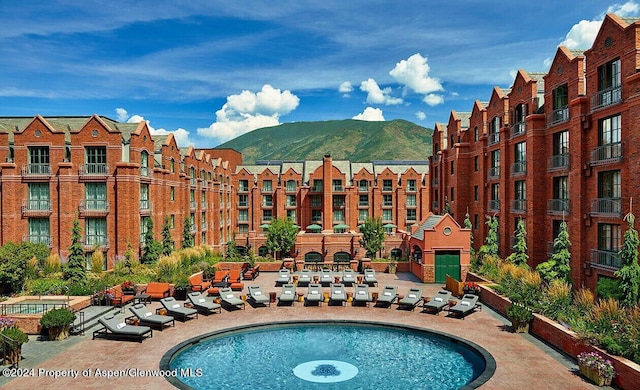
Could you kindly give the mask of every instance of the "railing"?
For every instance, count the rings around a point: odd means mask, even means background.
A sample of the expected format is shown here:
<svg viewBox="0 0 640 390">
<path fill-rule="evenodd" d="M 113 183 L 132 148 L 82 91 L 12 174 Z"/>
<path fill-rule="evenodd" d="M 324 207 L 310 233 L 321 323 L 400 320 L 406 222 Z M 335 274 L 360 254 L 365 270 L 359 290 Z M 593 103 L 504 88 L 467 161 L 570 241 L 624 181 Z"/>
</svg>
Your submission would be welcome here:
<svg viewBox="0 0 640 390">
<path fill-rule="evenodd" d="M 287 202 L 286 203 L 286 207 L 295 207 L 297 206 L 297 202 L 293 201 L 289 201 Z"/>
<path fill-rule="evenodd" d="M 564 169 L 569 167 L 569 155 L 567 154 L 562 154 L 558 155 L 555 155 L 548 158 L 547 169 L 549 171 L 559 169 Z"/>
<path fill-rule="evenodd" d="M 489 200 L 488 205 L 488 209 L 494 211 L 499 211 L 500 209 L 500 200 Z"/>
<path fill-rule="evenodd" d="M 592 96 L 591 101 L 591 110 L 592 112 L 601 108 L 620 102 L 622 99 L 622 91 L 621 86 L 617 86 L 599 91 L 599 92 Z"/>
<path fill-rule="evenodd" d="M 552 111 L 547 117 L 547 122 L 548 126 L 550 126 L 565 122 L 569 120 L 569 111 L 568 107 L 564 106 L 566 107 L 559 108 Z"/>
<path fill-rule="evenodd" d="M 596 148 L 591 151 L 591 164 L 599 164 L 620 161 L 622 158 L 622 146 L 621 142 L 617 142 L 600 146 Z"/>
<path fill-rule="evenodd" d="M 526 199 L 514 199 L 513 201 L 512 199 L 511 210 L 514 212 L 522 212 L 526 211 Z"/>
<path fill-rule="evenodd" d="M 79 168 L 79 173 L 80 177 L 102 177 L 107 176 L 109 171 L 107 163 L 87 163 L 85 164 L 81 164 Z"/>
<path fill-rule="evenodd" d="M 385 192 L 391 192 L 393 191 L 393 187 L 391 186 L 383 186 L 382 191 Z"/>
<path fill-rule="evenodd" d="M 47 177 L 51 175 L 51 168 L 50 164 L 46 163 L 40 163 L 36 164 L 27 164 L 22 167 L 22 176 L 25 177 L 35 177 L 33 176 Z"/>
<path fill-rule="evenodd" d="M 386 207 L 393 206 L 393 202 L 391 201 L 383 201 L 383 207 Z"/>
<path fill-rule="evenodd" d="M 188 202 L 190 203 L 190 209 L 194 210 L 195 209 L 197 208 L 197 204 L 196 201 L 192 201 Z"/>
<path fill-rule="evenodd" d="M 2 359 L 7 355 L 8 351 L 13 351 L 17 350 L 21 346 L 21 342 L 20 342 L 0 333 L 0 351 L 4 352 L 3 353 Z M 12 367 L 15 368 L 19 368 L 20 359 L 18 358 L 15 362 Z"/>
<path fill-rule="evenodd" d="M 491 167 L 488 172 L 488 178 L 489 180 L 496 179 L 500 177 L 500 167 L 498 166 L 494 167 Z"/>
<path fill-rule="evenodd" d="M 339 192 L 343 192 L 344 191 L 344 187 L 341 185 L 333 185 L 333 191 Z"/>
<path fill-rule="evenodd" d="M 50 248 L 52 247 L 52 237 L 49 235 L 37 235 L 33 234 L 31 235 L 27 235 L 23 236 L 22 241 L 37 244 L 41 243 L 44 244 Z"/>
<path fill-rule="evenodd" d="M 92 247 L 96 246 L 103 247 L 109 247 L 109 240 L 106 236 L 102 235 L 86 235 L 85 237 L 84 244 L 85 246 Z"/>
<path fill-rule="evenodd" d="M 514 124 L 511 128 L 510 136 L 512 138 L 516 137 L 525 133 L 526 127 L 526 123 L 524 122 L 519 122 Z"/>
<path fill-rule="evenodd" d="M 249 187 L 247 186 L 239 186 L 238 188 L 238 192 L 247 192 L 249 191 Z"/>
<path fill-rule="evenodd" d="M 616 216 L 621 215 L 621 198 L 597 198 L 592 200 L 591 207 L 591 215 L 609 215 Z"/>
<path fill-rule="evenodd" d="M 51 214 L 51 201 L 48 199 L 31 199 L 23 201 L 22 206 L 22 214 L 26 216 L 36 216 L 40 215 L 45 216 Z"/>
<path fill-rule="evenodd" d="M 272 187 L 268 186 L 270 187 L 263 187 L 261 190 L 261 192 L 266 193 L 272 193 L 273 191 Z"/>
<path fill-rule="evenodd" d="M 415 186 L 407 186 L 406 188 L 406 192 L 415 192 L 417 191 L 417 187 Z"/>
<path fill-rule="evenodd" d="M 152 175 L 152 169 L 151 169 L 148 167 L 140 167 L 140 176 L 150 178 Z"/>
<path fill-rule="evenodd" d="M 489 134 L 488 139 L 488 145 L 493 145 L 497 144 L 500 140 L 499 133 L 497 132 L 495 133 L 493 133 Z"/>
<path fill-rule="evenodd" d="M 313 201 L 312 199 L 311 206 L 314 207 L 322 207 L 322 201 Z"/>
<path fill-rule="evenodd" d="M 79 202 L 78 209 L 79 214 L 85 216 L 89 215 L 100 216 L 106 215 L 109 211 L 109 204 L 107 200 L 86 199 Z"/>
<path fill-rule="evenodd" d="M 526 161 L 517 161 L 511 165 L 511 174 L 512 176 L 519 175 L 526 173 Z"/>
<path fill-rule="evenodd" d="M 548 213 L 568 213 L 570 210 L 570 203 L 569 199 L 565 199 L 559 198 L 557 199 L 552 199 L 548 200 L 547 205 L 547 209 Z"/>
<path fill-rule="evenodd" d="M 433 210 L 437 210 L 439 206 L 439 202 L 437 201 L 432 201 L 432 208 Z"/>
<path fill-rule="evenodd" d="M 241 202 L 239 200 L 238 205 L 238 207 L 248 207 L 248 203 L 247 201 Z"/>
<path fill-rule="evenodd" d="M 149 200 L 140 200 L 140 210 L 151 210 L 152 206 L 152 202 Z"/>
<path fill-rule="evenodd" d="M 368 193 L 368 186 L 359 186 L 358 189 L 359 192 L 363 192 Z"/>
<path fill-rule="evenodd" d="M 208 206 L 207 202 L 201 202 L 201 210 L 207 210 L 208 208 Z"/>
<path fill-rule="evenodd" d="M 263 207 L 272 207 L 273 205 L 273 201 L 263 201 L 262 204 Z"/>
<path fill-rule="evenodd" d="M 321 192 L 323 191 L 323 187 L 322 185 L 318 185 L 314 184 L 312 188 L 312 191 L 315 192 Z"/>
<path fill-rule="evenodd" d="M 591 264 L 597 267 L 614 270 L 619 270 L 621 263 L 618 250 L 591 250 Z"/>
<path fill-rule="evenodd" d="M 367 207 L 369 206 L 369 202 L 367 201 L 359 201 L 358 206 L 361 207 Z"/>
<path fill-rule="evenodd" d="M 344 208 L 345 206 L 345 202 L 335 202 L 333 206 L 335 208 Z"/>
</svg>

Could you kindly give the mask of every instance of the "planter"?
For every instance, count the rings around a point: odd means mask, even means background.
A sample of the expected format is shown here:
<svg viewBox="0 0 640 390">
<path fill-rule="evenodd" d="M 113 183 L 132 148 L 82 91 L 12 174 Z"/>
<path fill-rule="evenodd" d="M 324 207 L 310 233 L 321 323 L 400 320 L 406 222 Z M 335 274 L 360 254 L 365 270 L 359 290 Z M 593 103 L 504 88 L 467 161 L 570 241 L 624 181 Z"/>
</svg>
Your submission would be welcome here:
<svg viewBox="0 0 640 390">
<path fill-rule="evenodd" d="M 177 288 L 174 291 L 174 298 L 177 300 L 186 300 L 187 293 L 187 289 Z"/>
<path fill-rule="evenodd" d="M 530 321 L 522 321 L 514 319 L 511 320 L 512 325 L 512 329 L 514 333 L 528 333 L 529 329 Z"/>
<path fill-rule="evenodd" d="M 66 326 L 52 327 L 47 329 L 50 341 L 56 341 L 63 340 L 69 337 L 69 332 L 70 326 L 68 325 Z"/>
<path fill-rule="evenodd" d="M 599 373 L 597 369 L 583 365 L 579 365 L 579 370 L 581 374 L 599 386 L 609 386 L 612 382 L 612 378 L 608 378 L 602 377 Z"/>
<path fill-rule="evenodd" d="M 6 350 L 4 354 L 3 361 L 3 365 L 13 365 L 18 364 L 18 363 L 21 359 L 21 344 L 19 347 L 11 349 Z"/>
</svg>

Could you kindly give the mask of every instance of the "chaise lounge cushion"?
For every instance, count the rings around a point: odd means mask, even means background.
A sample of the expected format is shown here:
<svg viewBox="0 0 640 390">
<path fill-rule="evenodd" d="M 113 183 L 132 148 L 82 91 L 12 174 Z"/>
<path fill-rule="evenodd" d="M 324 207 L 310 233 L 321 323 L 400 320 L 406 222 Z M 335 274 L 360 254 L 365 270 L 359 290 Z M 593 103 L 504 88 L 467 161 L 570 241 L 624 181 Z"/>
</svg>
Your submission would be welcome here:
<svg viewBox="0 0 640 390">
<path fill-rule="evenodd" d="M 149 282 L 146 289 L 146 294 L 149 294 L 151 299 L 161 299 L 170 296 L 170 284 L 163 282 Z"/>
</svg>

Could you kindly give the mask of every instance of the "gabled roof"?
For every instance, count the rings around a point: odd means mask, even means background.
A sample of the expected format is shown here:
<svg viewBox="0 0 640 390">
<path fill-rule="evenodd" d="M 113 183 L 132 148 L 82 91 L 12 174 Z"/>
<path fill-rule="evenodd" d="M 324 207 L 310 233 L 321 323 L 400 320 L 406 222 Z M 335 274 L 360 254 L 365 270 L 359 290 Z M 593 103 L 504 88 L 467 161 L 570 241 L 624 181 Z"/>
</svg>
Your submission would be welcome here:
<svg viewBox="0 0 640 390">
<path fill-rule="evenodd" d="M 425 230 L 431 230 L 445 217 L 442 215 L 437 215 L 433 214 L 428 217 L 420 224 L 418 228 L 412 235 L 412 237 L 417 239 L 424 242 L 424 234 Z"/>
</svg>

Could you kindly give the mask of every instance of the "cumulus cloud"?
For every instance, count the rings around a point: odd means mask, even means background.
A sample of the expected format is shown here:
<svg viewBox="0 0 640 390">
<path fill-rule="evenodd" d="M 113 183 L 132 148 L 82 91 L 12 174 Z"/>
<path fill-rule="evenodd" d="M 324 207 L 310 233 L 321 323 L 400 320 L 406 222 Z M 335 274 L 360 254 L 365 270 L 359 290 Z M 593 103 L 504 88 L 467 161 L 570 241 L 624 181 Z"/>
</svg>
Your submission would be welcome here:
<svg viewBox="0 0 640 390">
<path fill-rule="evenodd" d="M 394 79 L 417 93 L 424 94 L 444 90 L 438 79 L 429 77 L 430 68 L 427 62 L 427 58 L 423 57 L 418 53 L 416 53 L 405 60 L 401 60 L 389 73 Z"/>
<path fill-rule="evenodd" d="M 605 14 L 602 14 L 592 20 L 582 20 L 571 27 L 565 38 L 560 44 L 561 46 L 565 46 L 570 49 L 589 49 L 592 45 L 601 26 Z M 606 13 L 613 13 L 622 17 L 637 16 L 640 12 L 640 6 L 633 1 L 629 1 L 623 4 L 615 4 L 607 8 Z"/>
<path fill-rule="evenodd" d="M 415 113 L 417 119 L 421 121 L 425 120 L 426 118 L 426 114 L 424 112 L 420 111 L 419 111 Z"/>
<path fill-rule="evenodd" d="M 349 93 L 353 91 L 353 87 L 351 83 L 352 82 L 346 81 L 342 83 L 341 83 L 338 90 L 339 92 L 348 96 Z"/>
<path fill-rule="evenodd" d="M 430 106 L 434 106 L 445 103 L 444 102 L 444 100 L 443 96 L 435 94 L 428 94 L 423 98 L 423 102 L 424 102 Z"/>
<path fill-rule="evenodd" d="M 351 118 L 357 120 L 370 121 L 385 121 L 382 110 L 378 108 L 368 107 L 361 113 Z"/>
<path fill-rule="evenodd" d="M 139 115 L 129 115 L 126 109 L 120 107 L 115 109 L 116 114 L 118 122 L 135 123 L 146 122 L 152 136 L 153 135 L 165 135 L 172 133 L 179 147 L 186 147 L 194 144 L 189 139 L 189 131 L 181 128 L 171 131 L 164 129 L 165 128 L 156 129 L 151 126 L 150 121 Z"/>
<path fill-rule="evenodd" d="M 367 93 L 366 102 L 372 104 L 399 105 L 403 102 L 403 98 L 396 98 L 389 95 L 393 90 L 389 87 L 381 89 L 375 80 L 370 77 L 367 81 L 362 81 L 360 86 L 360 90 Z"/>
<path fill-rule="evenodd" d="M 224 142 L 258 128 L 278 125 L 280 116 L 285 115 L 296 109 L 299 104 L 299 98 L 288 90 L 282 91 L 266 84 L 261 91 L 256 93 L 246 90 L 236 95 L 227 96 L 227 102 L 216 113 L 216 121 L 206 128 L 199 128 L 197 131 L 199 135 L 217 138 L 220 142 Z"/>
</svg>

